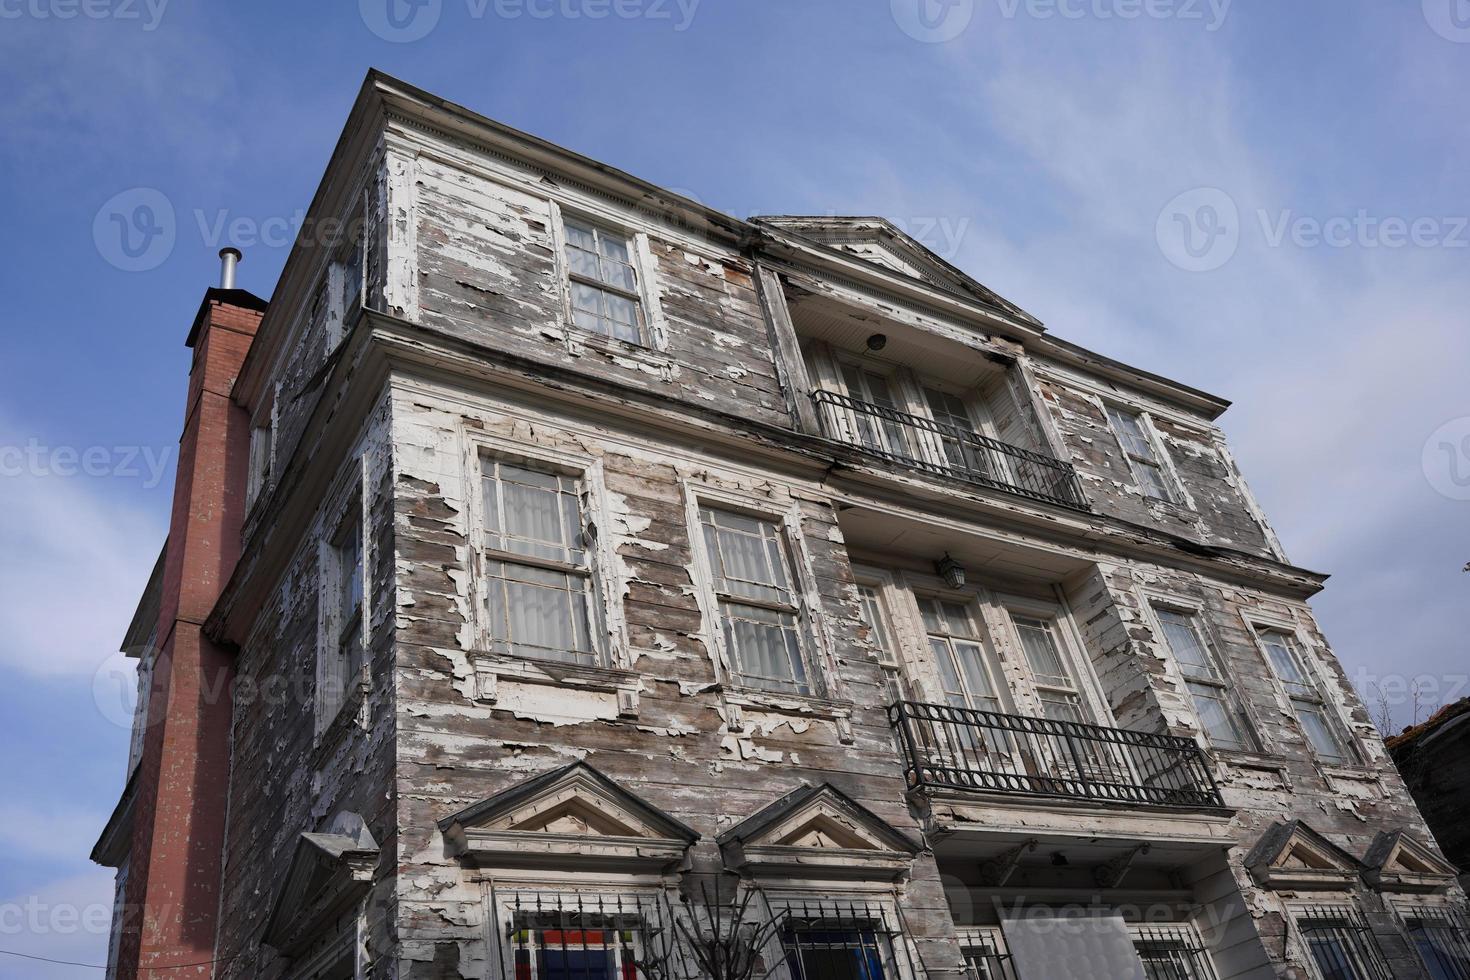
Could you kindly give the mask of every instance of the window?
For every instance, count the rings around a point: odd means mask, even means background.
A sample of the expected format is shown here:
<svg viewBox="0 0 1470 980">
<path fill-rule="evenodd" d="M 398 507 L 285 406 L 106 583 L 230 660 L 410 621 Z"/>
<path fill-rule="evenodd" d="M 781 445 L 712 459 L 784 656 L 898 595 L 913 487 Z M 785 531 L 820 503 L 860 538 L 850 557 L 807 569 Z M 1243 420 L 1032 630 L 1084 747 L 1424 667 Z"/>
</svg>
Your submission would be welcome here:
<svg viewBox="0 0 1470 980">
<path fill-rule="evenodd" d="M 1293 634 L 1282 630 L 1266 629 L 1257 634 L 1273 671 L 1285 689 L 1293 709 L 1311 745 L 1320 758 L 1330 763 L 1344 764 L 1355 761 L 1355 756 L 1330 715 L 1330 710 L 1321 693 L 1309 675 L 1296 638 Z"/>
<path fill-rule="evenodd" d="M 1179 665 L 1202 727 L 1210 744 L 1218 748 L 1244 751 L 1254 747 L 1246 735 L 1247 729 L 1239 703 L 1230 691 L 1225 677 L 1203 639 L 1192 614 L 1160 607 L 1154 610 L 1161 626 L 1165 643 Z"/>
<path fill-rule="evenodd" d="M 1432 980 L 1470 980 L 1470 929 L 1463 915 L 1451 909 L 1425 906 L 1413 906 L 1400 910 L 1409 938 Z"/>
<path fill-rule="evenodd" d="M 1359 914 L 1348 907 L 1314 907 L 1297 911 L 1295 921 L 1317 972 L 1319 980 L 1390 980 L 1390 974 L 1369 928 Z"/>
<path fill-rule="evenodd" d="M 1134 942 L 1134 947 L 1144 967 L 1144 975 L 1150 980 L 1214 980 L 1216 975 L 1195 929 L 1188 925 L 1130 926 Z"/>
<path fill-rule="evenodd" d="M 513 968 L 507 974 L 515 980 L 637 980 L 645 911 L 639 898 L 547 893 L 516 893 L 509 898 L 506 911 L 506 956 Z"/>
<path fill-rule="evenodd" d="M 990 458 L 973 437 L 978 430 L 963 399 L 950 392 L 926 386 L 923 391 L 927 408 L 940 429 L 937 438 L 941 463 L 960 471 L 988 476 L 993 475 Z"/>
<path fill-rule="evenodd" d="M 905 698 L 905 685 L 890 622 L 879 587 L 875 584 L 859 583 L 857 587 L 860 601 L 860 612 L 864 625 L 869 629 L 869 640 L 878 653 L 879 662 L 883 669 L 887 696 L 891 703 Z"/>
<path fill-rule="evenodd" d="M 1172 500 L 1162 466 L 1145 429 L 1142 416 L 1109 405 L 1107 414 L 1139 487 L 1147 496 L 1166 501 Z"/>
<path fill-rule="evenodd" d="M 482 563 L 485 610 L 490 651 L 524 657 L 595 665 L 599 659 L 594 633 L 592 574 L 576 478 L 483 456 L 481 466 L 483 510 Z"/>
<path fill-rule="evenodd" d="M 1015 980 L 1016 975 L 1012 960 L 1000 930 L 993 927 L 983 928 L 960 929 L 961 952 L 972 980 Z"/>
<path fill-rule="evenodd" d="M 326 635 L 327 647 L 320 683 L 321 724 L 330 724 L 347 701 L 347 694 L 362 677 L 364 662 L 364 571 L 361 510 L 361 499 L 355 496 L 331 541 L 330 552 L 331 565 L 326 599 L 328 611 Z"/>
<path fill-rule="evenodd" d="M 909 445 L 909 430 L 903 422 L 905 416 L 893 381 L 885 375 L 844 362 L 841 366 L 843 380 L 851 398 L 873 407 L 865 410 L 857 410 L 852 413 L 851 423 L 855 426 L 858 444 L 882 454 L 913 460 L 916 456 L 915 448 Z"/>
<path fill-rule="evenodd" d="M 800 604 L 793 582 L 786 540 L 775 521 L 702 506 L 699 513 L 730 668 L 741 685 L 765 690 L 808 695 L 813 692 L 802 655 Z"/>
<path fill-rule="evenodd" d="M 246 492 L 247 508 L 255 502 L 269 481 L 272 455 L 273 429 L 271 424 L 253 426 L 250 433 L 249 450 L 249 463 Z"/>
<path fill-rule="evenodd" d="M 1019 638 L 1045 718 L 1058 721 L 1086 722 L 1079 694 L 1057 639 L 1052 621 L 1012 614 L 1012 620 Z"/>
<path fill-rule="evenodd" d="M 632 244 L 628 236 L 566 217 L 563 222 L 565 230 L 565 255 L 569 274 L 573 323 L 584 331 L 635 344 L 643 343 L 643 315 Z"/>
<path fill-rule="evenodd" d="M 1000 713 L 1003 708 L 978 628 L 969 604 L 932 597 L 917 597 L 930 648 L 947 703 L 953 706 Z"/>
<path fill-rule="evenodd" d="M 788 903 L 782 914 L 781 946 L 791 980 L 899 980 L 907 974 L 899 968 L 898 959 L 908 960 L 907 951 L 901 932 L 891 923 L 885 910 L 873 903 L 821 900 Z"/>
</svg>

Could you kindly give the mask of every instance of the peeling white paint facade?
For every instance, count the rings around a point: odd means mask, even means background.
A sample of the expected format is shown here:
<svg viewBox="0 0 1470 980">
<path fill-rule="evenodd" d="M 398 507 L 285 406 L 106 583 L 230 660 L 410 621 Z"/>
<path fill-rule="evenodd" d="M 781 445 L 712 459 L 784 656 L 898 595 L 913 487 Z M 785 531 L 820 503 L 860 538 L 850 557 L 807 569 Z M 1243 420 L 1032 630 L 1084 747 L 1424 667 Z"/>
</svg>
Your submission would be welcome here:
<svg viewBox="0 0 1470 980">
<path fill-rule="evenodd" d="M 886 935 L 885 977 L 1028 976 L 979 950 L 1003 942 L 1014 911 L 1085 907 L 1127 923 L 1149 963 L 1144 923 L 1190 939 L 1191 977 L 1318 977 L 1303 908 L 1349 909 L 1392 977 L 1427 977 L 1407 933 L 1412 907 L 1462 908 L 1459 886 L 1422 868 L 1433 887 L 1399 892 L 1369 885 L 1362 868 L 1380 834 L 1404 832 L 1434 853 L 1431 838 L 1306 604 L 1323 579 L 1289 564 L 1214 425 L 1225 402 L 1060 342 L 1030 317 L 873 219 L 735 221 L 373 74 L 313 204 L 312 216 L 362 216 L 362 251 L 293 253 L 235 395 L 261 419 L 274 418 L 275 464 L 247 524 L 245 555 L 209 629 L 240 647 L 239 676 L 246 687 L 289 677 L 292 697 L 238 700 L 218 976 L 516 977 L 509 897 L 528 890 L 594 895 L 670 895 L 725 874 L 768 895 L 872 903 L 903 926 Z M 586 661 L 529 658 L 494 648 L 487 632 L 484 458 L 575 479 L 595 640 Z M 779 529 L 804 682 L 784 691 L 745 686 L 701 522 L 701 507 L 754 516 Z M 1050 770 L 1016 745 L 1079 745 L 1071 727 L 984 729 L 990 712 L 1023 719 L 1072 717 L 1093 729 L 1188 740 L 1220 805 L 1107 800 L 1081 788 L 1096 758 Z M 381 853 L 368 893 L 325 927 L 309 970 L 261 940 L 300 839 L 345 813 L 360 815 Z M 364 518 L 364 670 L 339 714 L 319 720 L 326 543 L 353 500 Z M 896 688 L 912 703 L 946 705 L 990 740 L 988 757 L 1031 778 L 1026 793 L 921 782 L 913 769 L 942 748 L 907 746 L 889 715 Z M 628 241 L 642 344 L 614 341 L 577 326 L 565 227 L 568 214 Z M 1219 748 L 1202 726 L 1191 676 L 1161 629 L 1160 609 L 1191 617 L 1238 712 L 1243 747 Z M 936 599 L 966 607 L 994 702 L 946 676 L 936 652 L 966 643 L 921 614 Z M 1303 693 L 1274 672 L 1262 636 L 1290 635 L 1343 756 L 1327 760 L 1302 727 Z M 1009 470 L 955 472 L 935 392 L 954 398 Z M 1083 506 L 1007 486 L 1027 468 L 1053 477 L 1076 470 Z M 757 820 L 802 787 L 832 788 L 826 811 Z M 862 411 L 812 404 L 818 389 L 873 405 L 878 386 L 887 412 L 863 430 Z M 1107 410 L 1134 413 L 1148 442 L 1129 454 Z M 1136 471 L 1152 454 L 1171 499 L 1145 495 Z M 360 304 L 309 301 L 361 273 Z M 517 788 L 578 763 L 564 778 L 521 806 Z M 944 582 L 934 566 L 946 553 L 966 569 L 964 586 Z M 892 452 L 897 438 L 917 438 L 928 462 Z M 871 588 L 887 622 L 873 624 L 858 587 Z M 1055 676 L 1037 666 L 1041 642 L 1059 658 Z M 1273 827 L 1305 826 L 1271 850 Z"/>
</svg>

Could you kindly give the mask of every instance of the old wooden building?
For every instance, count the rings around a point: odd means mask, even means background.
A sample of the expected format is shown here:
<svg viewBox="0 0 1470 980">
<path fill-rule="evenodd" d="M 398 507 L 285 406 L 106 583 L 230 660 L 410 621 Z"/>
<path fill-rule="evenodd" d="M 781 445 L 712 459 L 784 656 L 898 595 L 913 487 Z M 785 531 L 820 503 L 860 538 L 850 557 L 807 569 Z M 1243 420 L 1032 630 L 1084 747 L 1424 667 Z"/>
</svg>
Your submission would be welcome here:
<svg viewBox="0 0 1470 980">
<path fill-rule="evenodd" d="M 227 281 L 208 295 L 190 338 L 195 354 L 173 528 L 151 597 L 159 625 L 139 653 L 149 677 L 136 774 L 98 853 L 121 874 L 116 975 L 189 963 L 220 978 L 788 978 L 792 980 L 1470 977 L 1463 895 L 1306 604 L 1324 577 L 1290 564 L 1242 478 L 1216 422 L 1226 401 L 1076 346 L 880 218 L 729 217 L 375 72 L 368 77 L 269 305 Z"/>
</svg>

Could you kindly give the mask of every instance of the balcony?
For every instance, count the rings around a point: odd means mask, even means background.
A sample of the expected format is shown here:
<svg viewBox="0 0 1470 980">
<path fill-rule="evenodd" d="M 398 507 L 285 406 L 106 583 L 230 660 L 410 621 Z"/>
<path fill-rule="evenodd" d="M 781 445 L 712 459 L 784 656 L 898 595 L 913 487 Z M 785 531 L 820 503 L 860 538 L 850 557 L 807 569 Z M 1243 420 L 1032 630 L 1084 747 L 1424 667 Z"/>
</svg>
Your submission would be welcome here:
<svg viewBox="0 0 1470 980">
<path fill-rule="evenodd" d="M 902 742 L 911 789 L 1002 794 L 1069 799 L 1092 802 L 1214 810 L 1225 806 L 1201 749 L 1189 738 L 907 701 L 889 707 L 890 719 Z"/>
<path fill-rule="evenodd" d="M 1079 510 L 1088 510 L 1077 474 L 1071 464 L 1037 452 L 1006 444 L 975 432 L 827 390 L 812 393 L 825 436 L 857 447 L 869 454 L 903 466 Z"/>
</svg>

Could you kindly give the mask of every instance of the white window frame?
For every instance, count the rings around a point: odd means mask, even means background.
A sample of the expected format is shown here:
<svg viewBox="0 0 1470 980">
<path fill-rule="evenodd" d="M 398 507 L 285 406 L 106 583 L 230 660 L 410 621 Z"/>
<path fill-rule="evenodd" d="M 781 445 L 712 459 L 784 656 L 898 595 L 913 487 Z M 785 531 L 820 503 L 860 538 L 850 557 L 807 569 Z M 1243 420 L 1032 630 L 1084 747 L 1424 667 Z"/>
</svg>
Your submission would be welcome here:
<svg viewBox="0 0 1470 980">
<path fill-rule="evenodd" d="M 582 209 L 565 207 L 556 201 L 550 201 L 549 205 L 555 268 L 561 300 L 563 324 L 568 345 L 585 344 L 610 346 L 621 349 L 665 352 L 668 348 L 668 337 L 655 277 L 656 264 L 647 233 L 633 229 L 623 222 Z M 627 290 L 573 272 L 567 255 L 568 237 L 566 225 L 568 221 L 592 229 L 596 234 L 617 236 L 626 242 L 635 279 L 635 289 Z M 635 342 L 582 328 L 576 323 L 572 286 L 577 282 L 621 296 L 634 302 L 638 319 L 639 340 Z"/>
<path fill-rule="evenodd" d="M 366 505 L 363 459 L 359 457 L 352 465 L 352 480 L 343 492 L 344 502 L 330 511 L 332 518 L 321 537 L 319 552 L 319 617 L 316 678 L 316 731 L 319 736 L 356 700 L 354 685 L 367 686 L 370 674 L 370 582 L 371 554 Z M 344 535 L 354 526 L 358 537 L 357 552 L 361 578 L 361 592 L 356 624 L 361 661 L 354 679 L 350 665 L 341 662 L 343 632 L 351 622 L 344 623 L 340 600 L 345 574 L 340 553 Z"/>
<path fill-rule="evenodd" d="M 1218 751 L 1252 753 L 1260 752 L 1262 741 L 1257 726 L 1237 692 L 1235 678 L 1214 640 L 1202 608 L 1194 603 L 1172 597 L 1149 594 L 1145 597 L 1152 628 L 1162 649 L 1169 654 L 1170 663 L 1185 694 L 1189 697 L 1199 733 L 1207 746 Z M 1163 612 L 1187 618 L 1215 676 L 1206 678 L 1193 675 L 1178 658 L 1169 641 L 1164 627 Z M 1242 743 L 1240 747 L 1217 745 L 1201 719 L 1195 692 L 1192 687 L 1195 683 L 1218 691 L 1218 699 L 1233 719 Z"/>
<path fill-rule="evenodd" d="M 1147 410 L 1115 401 L 1102 400 L 1105 418 L 1127 465 L 1135 487 L 1148 499 L 1179 505 L 1184 499 L 1170 460 L 1154 427 L 1150 414 Z M 1144 457 L 1129 448 L 1129 442 L 1114 417 L 1119 414 L 1135 418 L 1150 454 Z M 1156 471 L 1165 496 L 1161 497 L 1151 492 L 1139 475 L 1139 466 L 1148 466 Z"/>
<path fill-rule="evenodd" d="M 912 686 L 909 677 L 909 669 L 904 657 L 904 646 L 895 617 L 895 588 L 892 577 L 888 572 L 854 563 L 853 568 L 860 620 L 869 631 L 869 644 L 884 675 L 885 693 L 889 703 L 911 699 Z M 873 622 L 868 607 L 870 603 L 877 609 L 879 622 Z"/>
<path fill-rule="evenodd" d="M 1021 701 L 1026 704 L 1025 713 L 1038 718 L 1045 718 L 1041 693 L 1045 691 L 1067 693 L 1076 697 L 1082 724 L 1117 727 L 1085 651 L 1084 643 L 1076 628 L 1069 606 L 1060 597 L 1055 601 L 1003 593 L 991 593 L 992 606 L 1003 616 L 1004 635 L 1009 649 L 1002 654 L 1014 667 L 1013 673 L 1023 685 Z M 1071 672 L 1072 688 L 1042 682 L 1035 672 L 1024 650 L 1016 619 L 1016 618 L 1042 620 L 1050 623 L 1052 636 L 1063 663 Z"/>
<path fill-rule="evenodd" d="M 924 665 L 923 685 L 933 691 L 932 703 L 952 705 L 951 696 L 962 698 L 969 709 L 1009 714 L 1018 712 L 1016 693 L 1007 677 L 979 596 L 972 590 L 949 590 L 935 580 L 911 574 L 904 576 L 909 602 Z M 964 636 L 952 632 L 932 633 L 924 619 L 923 604 L 927 600 L 964 606 L 975 636 Z M 956 655 L 953 642 L 956 638 L 979 647 L 981 658 L 980 665 L 993 692 L 995 705 L 988 704 L 972 690 L 969 680 Z M 936 662 L 932 644 L 936 638 L 946 645 L 962 691 L 948 691 L 940 665 Z"/>
<path fill-rule="evenodd" d="M 770 500 L 729 493 L 710 486 L 685 482 L 686 520 L 694 562 L 696 592 L 706 635 L 706 645 L 713 655 L 718 680 L 742 692 L 762 698 L 801 698 L 823 701 L 835 700 L 836 686 L 828 665 L 822 618 L 814 600 L 815 584 L 801 530 L 801 506 L 794 501 L 782 508 Z M 720 606 L 725 596 L 717 589 L 714 566 L 706 546 L 702 513 L 704 509 L 728 512 L 774 524 L 783 546 L 791 579 L 798 647 L 809 690 L 804 693 L 744 685 L 733 652 L 727 644 Z M 755 606 L 761 604 L 735 596 L 735 604 Z"/>
<path fill-rule="evenodd" d="M 626 659 L 622 617 L 607 551 L 611 545 L 604 530 L 607 510 L 601 464 L 594 459 L 477 435 L 469 436 L 465 467 L 469 520 L 475 649 L 508 659 L 595 669 L 620 666 Z M 496 641 L 492 634 L 488 602 L 491 585 L 500 578 L 487 573 L 487 563 L 495 561 L 567 572 L 574 571 L 568 564 L 495 550 L 487 547 L 487 520 L 483 468 L 486 459 L 574 481 L 581 524 L 585 535 L 585 569 L 574 570 L 587 579 L 586 600 L 591 663 L 573 659 L 539 658 L 513 652 L 492 652 Z"/>
<path fill-rule="evenodd" d="M 1272 618 L 1248 617 L 1246 621 L 1253 641 L 1292 717 L 1301 731 L 1305 745 L 1314 758 L 1328 766 L 1354 768 L 1361 765 L 1363 754 L 1349 726 L 1345 724 L 1334 703 L 1328 696 L 1314 655 L 1295 623 Z M 1293 689 L 1301 686 L 1282 677 L 1267 648 L 1263 634 L 1276 633 L 1287 637 L 1291 644 L 1288 650 L 1305 681 L 1307 691 L 1294 694 Z M 1299 704 L 1317 710 L 1344 752 L 1340 758 L 1325 756 L 1312 739 L 1299 714 Z"/>
</svg>

